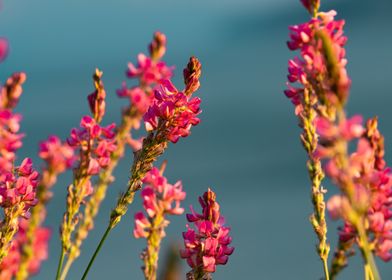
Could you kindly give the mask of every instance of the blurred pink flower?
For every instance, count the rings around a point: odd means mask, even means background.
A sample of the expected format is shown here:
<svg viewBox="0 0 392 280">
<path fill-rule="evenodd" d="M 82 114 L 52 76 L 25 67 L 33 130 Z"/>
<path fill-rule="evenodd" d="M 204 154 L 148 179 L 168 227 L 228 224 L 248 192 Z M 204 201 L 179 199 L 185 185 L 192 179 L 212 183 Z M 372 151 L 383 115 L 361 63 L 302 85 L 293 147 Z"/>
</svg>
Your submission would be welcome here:
<svg viewBox="0 0 392 280">
<path fill-rule="evenodd" d="M 3 260 L 0 265 L 0 280 L 9 280 L 14 279 L 18 271 L 22 255 L 22 249 L 24 244 L 27 240 L 28 220 L 21 220 L 19 225 L 19 229 L 17 234 L 15 238 L 12 243 L 10 250 L 7 255 Z M 28 264 L 28 272 L 30 276 L 38 273 L 42 262 L 48 258 L 48 244 L 50 237 L 52 231 L 47 228 L 40 227 L 35 230 L 34 235 L 33 249 L 34 253 L 34 258 L 32 258 Z"/>
<path fill-rule="evenodd" d="M 142 53 L 138 55 L 138 65 L 136 66 L 130 62 L 128 65 L 127 76 L 130 78 L 138 77 L 142 83 L 142 84 L 149 85 L 163 79 L 170 79 L 172 76 L 173 67 L 168 67 L 165 62 L 161 61 L 155 61 Z"/>
<path fill-rule="evenodd" d="M 47 140 L 40 143 L 39 154 L 40 158 L 44 160 L 47 165 L 47 169 L 57 174 L 61 173 L 72 166 L 76 158 L 75 157 L 73 148 L 66 143 L 62 143 L 60 139 L 56 136 L 52 135 L 53 136 L 49 136 Z"/>
<path fill-rule="evenodd" d="M 8 51 L 9 47 L 8 46 L 8 42 L 5 38 L 1 37 L 0 38 L 0 62 L 4 60 L 6 58 Z"/>
</svg>

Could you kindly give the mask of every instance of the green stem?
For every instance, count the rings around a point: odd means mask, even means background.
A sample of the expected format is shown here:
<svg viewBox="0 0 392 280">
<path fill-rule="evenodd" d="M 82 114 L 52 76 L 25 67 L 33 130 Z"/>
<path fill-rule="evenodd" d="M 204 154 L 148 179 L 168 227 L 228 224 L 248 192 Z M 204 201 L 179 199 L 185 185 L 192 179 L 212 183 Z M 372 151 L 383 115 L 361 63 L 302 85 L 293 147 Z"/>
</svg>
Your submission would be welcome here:
<svg viewBox="0 0 392 280">
<path fill-rule="evenodd" d="M 59 280 L 60 279 L 60 275 L 64 260 L 65 256 L 65 252 L 63 248 L 62 247 L 57 269 L 56 278 L 56 280 Z"/>
<path fill-rule="evenodd" d="M 97 256 L 104 243 L 110 232 L 112 228 L 113 227 L 108 226 L 97 247 L 85 271 L 81 279 L 82 280 L 86 279 L 87 276 L 89 271 Z"/>
</svg>

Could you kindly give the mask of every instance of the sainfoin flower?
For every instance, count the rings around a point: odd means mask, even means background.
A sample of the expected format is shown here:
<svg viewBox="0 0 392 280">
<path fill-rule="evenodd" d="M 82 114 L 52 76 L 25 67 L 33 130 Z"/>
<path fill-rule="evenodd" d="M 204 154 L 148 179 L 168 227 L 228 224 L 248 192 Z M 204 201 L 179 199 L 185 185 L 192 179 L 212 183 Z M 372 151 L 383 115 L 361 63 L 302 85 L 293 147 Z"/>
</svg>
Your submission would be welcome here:
<svg viewBox="0 0 392 280">
<path fill-rule="evenodd" d="M 28 227 L 28 220 L 21 220 L 19 224 L 19 228 L 18 233 L 16 237 L 13 241 L 9 253 L 3 260 L 0 264 L 0 280 L 9 280 L 14 279 L 18 271 L 21 258 L 23 244 L 26 242 L 26 231 Z M 46 260 L 48 256 L 48 243 L 51 233 L 50 229 L 41 227 L 36 229 L 34 233 L 34 240 L 33 245 L 34 257 L 30 261 L 27 268 L 29 275 L 33 275 L 38 273 L 42 261 Z"/>
<path fill-rule="evenodd" d="M 174 67 L 167 66 L 165 62 L 161 60 L 166 51 L 166 36 L 160 32 L 155 32 L 153 40 L 149 47 L 149 56 L 142 54 L 138 54 L 138 67 L 131 63 L 129 63 L 127 71 L 127 77 L 133 79 L 139 79 L 139 85 L 128 88 L 124 81 L 121 89 L 117 90 L 117 95 L 120 97 L 128 97 L 131 103 L 139 112 L 142 116 L 144 114 L 152 103 L 154 98 L 153 91 L 162 79 L 170 79 L 172 76 Z"/>
<path fill-rule="evenodd" d="M 227 263 L 229 256 L 234 252 L 234 247 L 229 246 L 232 240 L 229 234 L 230 232 L 230 228 L 224 225 L 224 219 L 220 214 L 220 207 L 216 200 L 216 195 L 210 188 L 208 191 L 204 193 L 202 197 L 199 197 L 199 202 L 202 208 L 202 213 L 196 213 L 191 206 L 191 213 L 186 215 L 188 222 L 193 223 L 194 228 L 188 225 L 187 227 L 187 231 L 183 233 L 184 243 L 185 248 L 180 251 L 181 257 L 187 260 L 188 265 L 192 268 L 191 275 L 192 273 L 195 279 L 204 279 L 203 276 L 209 273 L 215 272 L 217 265 L 223 265 Z"/>
<path fill-rule="evenodd" d="M 180 203 L 185 199 L 186 194 L 182 189 L 182 183 L 179 181 L 172 186 L 162 174 L 164 167 L 161 172 L 158 168 L 153 168 L 148 172 L 143 180 L 144 187 L 141 193 L 143 201 L 143 207 L 146 213 L 146 215 L 142 212 L 136 212 L 134 221 L 135 225 L 133 233 L 136 238 L 147 238 L 147 246 L 142 255 L 144 263 L 143 271 L 146 279 L 156 279 L 156 277 L 158 266 L 158 260 L 161 240 L 165 235 L 165 229 L 169 223 L 167 219 L 169 215 L 179 215 L 183 213 L 184 209 L 180 207 Z"/>
<path fill-rule="evenodd" d="M 0 110 L 0 170 L 11 172 L 14 162 L 16 158 L 16 152 L 22 145 L 22 139 L 24 135 L 19 133 L 20 123 L 22 117 L 21 115 L 12 113 L 12 111 L 8 110 Z"/>
<path fill-rule="evenodd" d="M 184 209 L 180 207 L 180 202 L 185 199 L 186 194 L 182 189 L 182 183 L 179 181 L 173 185 L 168 183 L 167 179 L 160 173 L 159 169 L 155 167 L 149 171 L 143 180 L 144 187 L 141 193 L 143 201 L 143 207 L 147 214 L 148 218 L 146 219 L 140 212 L 135 215 L 135 226 L 134 235 L 136 238 L 145 237 L 148 232 L 147 219 L 153 219 L 158 215 L 162 216 L 169 215 L 179 215 L 183 213 Z"/>
<path fill-rule="evenodd" d="M 340 103 L 344 104 L 348 96 L 348 92 L 351 82 L 349 78 L 345 67 L 347 63 L 344 46 L 347 40 L 343 32 L 344 20 L 335 20 L 336 12 L 332 11 L 325 13 L 319 12 L 317 16 L 306 23 L 289 27 L 291 40 L 287 43 L 290 50 L 300 50 L 301 58 L 296 58 L 289 61 L 288 89 L 284 92 L 291 100 L 296 107 L 296 113 L 300 114 L 302 107 L 304 90 L 308 90 L 312 94 L 311 98 L 313 99 L 317 96 L 322 104 L 335 104 Z M 327 55 L 326 45 L 329 45 L 335 54 L 331 57 Z M 289 84 L 299 84 L 298 88 Z M 333 63 L 326 60 L 333 58 Z M 333 64 L 333 69 L 330 68 Z"/>
<path fill-rule="evenodd" d="M 171 79 L 173 67 L 168 67 L 165 62 L 161 61 L 157 61 L 143 54 L 138 54 L 138 65 L 136 66 L 130 62 L 128 65 L 128 69 L 127 74 L 129 78 L 139 77 L 141 81 L 145 84 L 149 85 L 163 79 Z"/>
<path fill-rule="evenodd" d="M 23 160 L 20 166 L 16 167 L 14 172 L 2 172 L 0 182 L 0 206 L 4 208 L 8 208 L 23 203 L 24 206 L 21 215 L 24 216 L 28 216 L 28 211 L 30 207 L 36 204 L 36 193 L 37 181 L 39 174 L 33 168 L 31 159 L 27 158 Z"/>
<path fill-rule="evenodd" d="M 87 173 L 90 175 L 98 174 L 101 169 L 109 165 L 111 152 L 113 152 L 116 146 L 114 138 L 115 134 L 114 131 L 115 125 L 113 124 L 103 127 L 94 119 L 88 115 L 83 117 L 80 124 L 80 128 L 76 128 L 72 129 L 70 137 L 67 140 L 69 145 L 74 148 L 78 147 L 81 152 L 81 160 L 87 160 Z"/>
<path fill-rule="evenodd" d="M 75 160 L 74 149 L 66 143 L 62 143 L 60 139 L 57 136 L 53 135 L 49 136 L 47 140 L 40 143 L 39 152 L 39 157 L 45 161 L 48 170 L 55 173 L 61 173 L 72 166 Z"/>
<path fill-rule="evenodd" d="M 184 93 L 177 90 L 169 80 L 164 80 L 161 84 L 160 88 L 155 91 L 155 99 L 153 105 L 148 110 L 144 117 L 145 125 L 147 131 L 157 130 L 161 126 L 165 131 L 166 136 L 169 141 L 176 143 L 180 137 L 185 137 L 189 135 L 191 127 L 197 125 L 201 120 L 196 116 L 201 112 L 200 107 L 201 99 L 197 97 L 191 98 Z"/>
<path fill-rule="evenodd" d="M 344 195 L 337 195 L 330 198 L 327 207 L 333 218 L 342 218 L 345 222 L 339 233 L 341 241 L 357 241 L 358 232 L 350 216 L 351 211 L 363 214 L 366 220 L 365 227 L 369 241 L 375 254 L 385 261 L 392 260 L 392 254 L 392 174 L 391 169 L 387 167 L 383 158 L 384 153 L 383 138 L 377 127 L 377 119 L 372 119 L 368 121 L 366 128 L 362 126 L 361 118 L 357 116 L 336 126 L 323 124 L 318 130 L 322 141 L 326 146 L 330 151 L 324 154 L 327 160 L 325 166 L 327 175 L 342 188 Z M 357 144 L 354 152 L 350 154 L 347 160 L 347 167 L 342 168 L 339 157 L 339 149 L 342 141 L 356 140 Z M 336 131 L 336 137 L 331 140 L 330 133 L 331 129 Z"/>
</svg>

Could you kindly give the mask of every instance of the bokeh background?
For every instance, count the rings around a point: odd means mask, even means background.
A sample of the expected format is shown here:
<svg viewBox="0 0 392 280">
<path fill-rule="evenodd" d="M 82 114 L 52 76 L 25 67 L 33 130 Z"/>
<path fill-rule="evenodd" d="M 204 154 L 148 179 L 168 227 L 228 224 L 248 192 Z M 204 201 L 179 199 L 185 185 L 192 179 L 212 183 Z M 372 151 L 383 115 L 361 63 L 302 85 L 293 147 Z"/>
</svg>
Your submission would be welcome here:
<svg viewBox="0 0 392 280">
<path fill-rule="evenodd" d="M 215 279 L 319 279 L 322 274 L 320 263 L 315 252 L 315 238 L 308 220 L 311 209 L 308 178 L 305 168 L 305 157 L 299 141 L 299 131 L 292 107 L 281 91 L 285 88 L 287 60 L 294 55 L 287 50 L 288 25 L 305 22 L 308 16 L 297 0 L 242 0 L 198 1 L 176 0 L 61 1 L 45 0 L 4 0 L 0 14 L 0 35 L 9 38 L 11 51 L 7 60 L 0 65 L 0 77 L 3 82 L 12 71 L 26 71 L 28 78 L 22 100 L 17 110 L 24 113 L 23 130 L 27 135 L 19 157 L 29 156 L 39 162 L 36 155 L 39 141 L 54 133 L 65 139 L 71 128 L 77 126 L 82 115 L 88 113 L 86 97 L 92 90 L 91 74 L 96 66 L 102 68 L 108 96 L 107 123 L 119 120 L 121 108 L 127 100 L 119 100 L 114 93 L 125 79 L 124 72 L 129 61 L 134 61 L 138 53 L 146 51 L 154 30 L 165 32 L 168 38 L 167 64 L 176 66 L 175 82 L 181 86 L 181 72 L 191 54 L 198 56 L 203 64 L 202 86 L 199 92 L 203 100 L 202 124 L 192 130 L 192 136 L 170 147 L 163 157 L 169 161 L 166 173 L 172 183 L 181 178 L 188 195 L 184 206 L 191 204 L 197 206 L 197 197 L 211 185 L 216 192 L 228 224 L 232 227 L 233 243 L 236 249 L 227 266 L 218 268 Z M 366 117 L 379 115 L 381 131 L 385 134 L 387 147 L 392 147 L 391 89 L 392 41 L 392 2 L 388 0 L 334 0 L 324 1 L 323 10 L 336 9 L 341 17 L 347 20 L 349 71 L 353 81 L 351 97 L 348 108 L 351 114 L 362 113 Z M 113 232 L 96 261 L 89 279 L 142 279 L 139 255 L 145 241 L 132 238 L 133 214 L 141 207 L 138 200 L 120 224 Z M 128 151 L 127 155 L 115 173 L 116 179 L 99 214 L 96 227 L 83 247 L 83 253 L 69 274 L 69 279 L 79 279 L 107 223 L 109 211 L 126 182 L 132 154 Z M 40 275 L 34 279 L 54 279 L 59 251 L 58 229 L 65 207 L 66 188 L 71 174 L 63 175 L 55 188 L 55 196 L 49 207 L 47 225 L 53 228 L 49 260 L 44 263 Z M 172 218 L 162 255 L 170 242 L 181 242 L 181 233 L 185 228 L 185 216 Z M 341 279 L 363 279 L 360 258 L 353 258 L 350 265 L 341 275 Z M 379 261 L 382 279 L 392 279 L 392 266 Z M 336 222 L 329 222 L 329 236 L 333 246 L 336 242 Z M 391 151 L 387 149 L 387 158 L 391 160 Z M 327 187 L 333 192 L 334 187 L 327 183 Z"/>
</svg>

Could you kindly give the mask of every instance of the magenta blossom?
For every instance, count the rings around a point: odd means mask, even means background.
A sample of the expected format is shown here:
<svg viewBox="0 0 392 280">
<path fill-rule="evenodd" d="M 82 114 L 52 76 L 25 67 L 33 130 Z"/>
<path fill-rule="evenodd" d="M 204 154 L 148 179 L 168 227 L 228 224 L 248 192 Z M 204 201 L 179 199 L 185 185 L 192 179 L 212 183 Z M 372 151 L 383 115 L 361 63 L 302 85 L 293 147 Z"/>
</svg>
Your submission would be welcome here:
<svg viewBox="0 0 392 280">
<path fill-rule="evenodd" d="M 27 158 L 23 160 L 20 166 L 15 168 L 14 172 L 3 172 L 2 176 L 0 183 L 0 206 L 6 208 L 14 206 L 23 202 L 24 206 L 24 212 L 21 214 L 24 216 L 28 216 L 28 210 L 37 203 L 36 194 L 37 181 L 39 174 L 33 168 L 31 159 Z"/>
<path fill-rule="evenodd" d="M 170 79 L 172 76 L 174 67 L 168 67 L 165 62 L 161 60 L 166 51 L 166 37 L 163 33 L 155 32 L 153 40 L 149 46 L 149 56 L 142 54 L 138 54 L 138 64 L 137 68 L 134 64 L 129 63 L 127 73 L 127 77 L 139 80 L 139 85 L 129 88 L 123 83 L 122 88 L 116 91 L 119 97 L 128 97 L 132 105 L 135 106 L 138 111 L 141 115 L 144 115 L 149 107 L 152 103 L 154 98 L 153 92 L 162 79 Z"/>
<path fill-rule="evenodd" d="M 147 131 L 151 131 L 159 129 L 159 127 L 163 127 L 165 130 L 167 139 L 174 143 L 178 141 L 180 137 L 185 137 L 189 135 L 191 127 L 198 124 L 200 120 L 197 116 L 201 112 L 200 107 L 201 99 L 197 97 L 192 98 L 181 92 L 179 92 L 169 80 L 165 80 L 155 92 L 155 99 L 153 104 L 144 116 L 145 125 Z"/>
<path fill-rule="evenodd" d="M 117 90 L 117 95 L 120 97 L 128 97 L 130 100 L 132 105 L 136 107 L 138 111 L 142 114 L 144 114 L 152 103 L 154 97 L 152 94 L 148 95 L 145 90 L 143 90 L 139 87 L 133 87 L 129 89 L 126 85 L 127 84 L 123 83 L 122 88 Z"/>
<path fill-rule="evenodd" d="M 9 280 L 14 279 L 18 271 L 22 256 L 22 248 L 25 243 L 27 239 L 28 220 L 21 220 L 19 224 L 19 229 L 17 234 L 15 238 L 12 242 L 10 250 L 7 255 L 3 260 L 0 265 L 0 280 Z M 35 229 L 33 246 L 34 256 L 30 261 L 27 268 L 29 275 L 33 275 L 38 273 L 42 262 L 48 258 L 48 244 L 51 232 L 48 228 L 39 227 L 41 228 Z"/>
<path fill-rule="evenodd" d="M 143 84 L 149 85 L 163 79 L 170 79 L 172 76 L 173 67 L 168 67 L 165 62 L 161 61 L 155 61 L 151 58 L 143 54 L 138 54 L 138 65 L 136 66 L 130 62 L 128 65 L 127 76 L 130 78 L 138 77 Z"/>
<path fill-rule="evenodd" d="M 319 147 L 325 152 L 315 152 L 326 159 L 325 168 L 326 173 L 343 191 L 342 195 L 331 197 L 326 205 L 333 219 L 340 218 L 344 220 L 344 227 L 340 228 L 340 241 L 357 241 L 358 233 L 351 221 L 350 213 L 354 210 L 359 213 L 363 213 L 366 220 L 365 226 L 372 249 L 382 260 L 387 261 L 392 259 L 392 175 L 390 168 L 386 167 L 385 161 L 381 159 L 384 155 L 383 144 L 383 138 L 377 128 L 377 119 L 372 119 L 368 121 L 366 129 L 362 126 L 362 119 L 359 115 L 350 119 L 341 121 L 338 125 L 326 120 L 315 122 L 318 124 L 317 129 L 320 135 L 320 141 L 323 145 Z M 339 150 L 343 143 L 356 139 L 356 149 L 345 159 L 347 167 L 342 168 L 342 161 Z"/>
<path fill-rule="evenodd" d="M 74 149 L 66 143 L 62 144 L 60 139 L 56 136 L 52 135 L 53 136 L 49 136 L 47 140 L 40 143 L 39 155 L 41 159 L 42 159 L 46 162 L 48 170 L 49 170 L 57 174 L 63 172 L 72 166 L 75 160 Z"/>
<path fill-rule="evenodd" d="M 224 226 L 224 219 L 220 214 L 220 209 L 219 205 L 216 201 L 215 193 L 208 189 L 208 191 L 204 193 L 203 197 L 199 197 L 199 202 L 202 207 L 202 213 L 200 214 L 195 212 L 191 206 L 191 214 L 187 214 L 187 219 L 189 222 L 194 224 L 195 229 L 194 229 L 187 225 L 187 231 L 183 233 L 185 249 L 181 250 L 181 257 L 187 260 L 188 265 L 192 268 L 192 273 L 196 276 L 202 276 L 206 273 L 211 273 L 216 271 L 216 265 L 223 265 L 227 263 L 229 256 L 233 253 L 234 248 L 229 246 L 232 240 L 229 234 L 231 228 Z"/>
<path fill-rule="evenodd" d="M 331 11 L 327 13 L 318 12 L 317 16 L 306 23 L 290 27 L 290 41 L 287 43 L 290 50 L 300 50 L 301 58 L 296 58 L 289 61 L 288 76 L 288 88 L 285 92 L 286 96 L 291 99 L 292 103 L 296 106 L 296 114 L 298 115 L 302 110 L 303 94 L 305 89 L 313 93 L 313 90 L 318 90 L 314 94 L 320 94 L 317 92 L 323 92 L 322 100 L 331 104 L 344 103 L 347 98 L 349 89 L 351 82 L 349 78 L 345 67 L 347 63 L 344 46 L 347 40 L 343 33 L 343 29 L 345 22 L 342 20 L 336 21 L 334 18 L 337 12 Z M 329 77 L 329 67 L 324 54 L 323 44 L 321 40 L 324 36 L 331 44 L 336 56 L 336 70 L 333 77 Z M 289 84 L 298 84 L 300 87 L 295 87 Z M 320 82 L 320 77 L 324 78 L 323 82 Z"/>
<path fill-rule="evenodd" d="M 143 201 L 143 207 L 147 214 L 146 218 L 142 212 L 138 212 L 135 216 L 135 224 L 134 235 L 136 238 L 147 237 L 148 233 L 151 229 L 151 222 L 158 217 L 164 217 L 167 215 L 179 215 L 183 213 L 184 209 L 180 207 L 180 202 L 185 199 L 186 194 L 182 189 L 182 183 L 179 181 L 173 185 L 168 183 L 166 178 L 160 173 L 159 169 L 153 168 L 148 172 L 143 180 L 144 187 L 141 193 Z M 163 223 L 167 225 L 169 221 L 165 220 Z M 163 229 L 160 234 L 164 234 Z"/>
<path fill-rule="evenodd" d="M 101 169 L 107 167 L 110 162 L 110 156 L 116 147 L 114 136 L 115 123 L 105 127 L 100 126 L 95 120 L 89 116 L 84 116 L 80 122 L 81 129 L 72 129 L 70 138 L 67 139 L 69 146 L 76 148 L 76 147 L 80 148 L 82 159 L 80 160 L 87 160 L 87 173 L 90 175 L 98 174 Z"/>
</svg>

